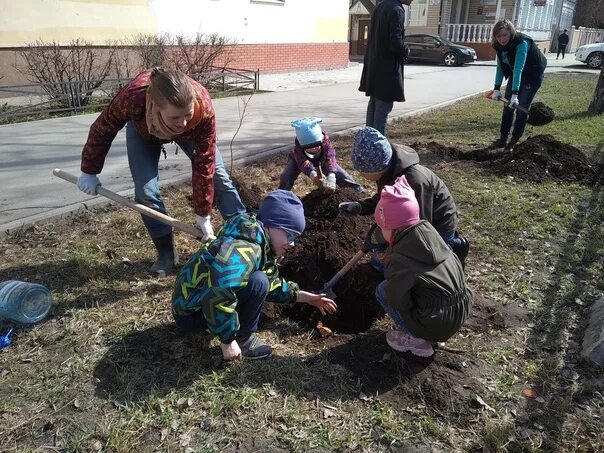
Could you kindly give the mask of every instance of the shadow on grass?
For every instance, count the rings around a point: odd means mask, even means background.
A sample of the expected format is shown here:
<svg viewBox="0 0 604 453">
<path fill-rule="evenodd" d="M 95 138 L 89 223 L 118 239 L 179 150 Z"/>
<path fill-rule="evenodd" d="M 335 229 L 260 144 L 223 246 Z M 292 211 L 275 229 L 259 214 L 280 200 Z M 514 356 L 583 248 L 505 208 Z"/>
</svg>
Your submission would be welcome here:
<svg viewBox="0 0 604 453">
<path fill-rule="evenodd" d="M 145 261 L 127 263 L 105 263 L 91 264 L 91 260 L 74 258 L 63 262 L 45 263 L 35 264 L 6 268 L 0 272 L 0 281 L 13 280 L 19 280 L 42 284 L 51 290 L 59 301 L 54 304 L 52 315 L 56 317 L 61 317 L 69 310 L 82 309 L 113 304 L 133 295 L 137 292 L 136 288 L 120 289 L 127 285 L 119 286 L 119 282 L 125 283 L 148 277 L 148 269 L 152 263 Z M 145 293 L 152 294 L 165 289 L 164 285 L 159 283 L 145 286 Z M 56 293 L 62 293 L 58 298 Z"/>
<path fill-rule="evenodd" d="M 378 340 L 373 335 L 359 337 L 349 342 L 324 351 L 313 357 L 283 356 L 275 354 L 267 360 L 246 361 L 230 364 L 222 361 L 219 347 L 210 348 L 210 336 L 206 334 L 183 334 L 174 324 L 167 324 L 132 333 L 112 345 L 95 367 L 94 376 L 98 379 L 97 390 L 98 396 L 124 403 L 145 401 L 151 395 L 165 396 L 173 391 L 184 390 L 205 375 L 216 373 L 214 380 L 219 379 L 223 391 L 228 391 L 228 387 L 250 387 L 261 388 L 269 383 L 281 392 L 303 398 L 312 395 L 325 399 L 357 399 L 360 392 L 382 394 L 399 384 L 399 368 L 394 365 L 384 367 L 379 362 L 387 348 L 382 339 Z M 412 368 L 418 372 L 427 366 L 429 362 Z"/>
<path fill-rule="evenodd" d="M 588 309 L 576 303 L 593 302 L 587 292 L 590 282 L 589 266 L 602 260 L 602 256 L 596 252 L 602 249 L 601 226 L 604 221 L 604 174 L 600 173 L 599 182 L 594 187 L 586 206 L 576 207 L 577 215 L 564 242 L 551 277 L 550 284 L 543 295 L 541 304 L 534 317 L 535 325 L 527 342 L 526 356 L 542 364 L 534 384 L 546 400 L 545 406 L 527 400 L 527 414 L 532 421 L 546 426 L 546 431 L 544 448 L 548 451 L 555 451 L 560 445 L 565 435 L 563 427 L 575 404 L 583 398 L 589 398 L 589 388 L 593 389 L 592 378 L 597 376 L 596 369 L 581 361 L 580 351 L 587 322 Z M 580 381 L 576 382 L 576 371 L 580 371 Z M 559 364 L 561 358 L 563 363 Z"/>
<path fill-rule="evenodd" d="M 401 410 L 418 404 L 452 423 L 460 422 L 463 427 L 468 419 L 475 417 L 479 409 L 473 405 L 473 396 L 482 392 L 479 382 L 480 370 L 478 362 L 468 357 L 463 366 L 458 355 L 441 352 L 433 359 L 422 359 L 392 353 L 384 341 L 384 332 L 373 330 L 363 335 L 336 337 L 334 342 L 322 344 L 323 350 L 312 356 L 296 355 L 291 348 L 284 352 L 277 351 L 270 359 L 254 361 L 222 362 L 218 346 L 209 348 L 210 335 L 190 335 L 180 333 L 176 326 L 167 324 L 132 333 L 112 344 L 96 366 L 93 373 L 97 383 L 96 392 L 98 397 L 124 405 L 150 402 L 157 397 L 195 395 L 196 399 L 210 401 L 213 407 L 240 406 L 249 389 L 256 389 L 256 399 L 264 394 L 268 386 L 282 396 L 292 396 L 314 405 L 324 402 L 348 402 L 355 405 L 379 399 L 388 403 L 396 410 Z M 392 358 L 382 359 L 387 351 Z"/>
</svg>

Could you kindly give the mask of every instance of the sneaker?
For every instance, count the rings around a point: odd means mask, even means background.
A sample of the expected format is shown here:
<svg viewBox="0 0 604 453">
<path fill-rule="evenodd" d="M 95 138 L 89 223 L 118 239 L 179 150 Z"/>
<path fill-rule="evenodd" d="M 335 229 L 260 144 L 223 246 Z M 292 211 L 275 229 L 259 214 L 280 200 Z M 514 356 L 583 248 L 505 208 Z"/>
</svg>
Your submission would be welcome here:
<svg viewBox="0 0 604 453">
<path fill-rule="evenodd" d="M 397 329 L 390 331 L 386 334 L 386 339 L 389 346 L 396 351 L 401 352 L 410 352 L 415 355 L 421 357 L 430 357 L 435 353 L 430 342 L 405 333 Z"/>
<path fill-rule="evenodd" d="M 247 359 L 261 359 L 269 357 L 272 353 L 272 347 L 266 344 L 254 333 L 245 341 L 237 340 L 241 350 L 242 356 Z"/>
<path fill-rule="evenodd" d="M 504 138 L 500 138 L 496 140 L 491 144 L 491 147 L 496 148 L 504 148 L 506 145 L 507 141 L 508 140 Z"/>
</svg>

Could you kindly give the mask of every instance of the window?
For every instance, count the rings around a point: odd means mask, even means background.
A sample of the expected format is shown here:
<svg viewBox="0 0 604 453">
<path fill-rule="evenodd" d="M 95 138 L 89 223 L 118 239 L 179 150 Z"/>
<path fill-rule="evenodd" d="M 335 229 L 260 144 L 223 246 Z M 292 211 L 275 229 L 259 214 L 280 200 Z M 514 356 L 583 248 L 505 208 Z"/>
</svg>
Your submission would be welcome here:
<svg viewBox="0 0 604 453">
<path fill-rule="evenodd" d="M 408 22 L 408 26 L 427 26 L 428 4 L 428 0 L 416 0 L 407 8 Z"/>
</svg>

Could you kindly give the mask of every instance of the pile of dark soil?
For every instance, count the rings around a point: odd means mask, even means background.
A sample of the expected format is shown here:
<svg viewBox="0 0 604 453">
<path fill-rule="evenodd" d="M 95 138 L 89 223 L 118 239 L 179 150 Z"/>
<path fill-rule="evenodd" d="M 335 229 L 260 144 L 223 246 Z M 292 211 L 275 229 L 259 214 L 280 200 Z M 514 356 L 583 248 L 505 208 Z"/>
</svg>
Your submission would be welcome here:
<svg viewBox="0 0 604 453">
<path fill-rule="evenodd" d="M 555 118 L 555 114 L 553 110 L 548 106 L 542 102 L 535 102 L 531 104 L 529 114 L 528 123 L 535 126 L 541 126 L 550 123 Z"/>
<path fill-rule="evenodd" d="M 446 158 L 455 158 L 483 162 L 496 173 L 515 177 L 524 180 L 538 183 L 550 180 L 565 182 L 575 182 L 588 185 L 594 185 L 602 175 L 602 168 L 590 161 L 581 150 L 569 144 L 560 142 L 550 135 L 538 135 L 521 142 L 511 151 L 501 149 L 483 148 L 469 150 L 457 149 L 432 142 L 422 146 Z"/>
</svg>

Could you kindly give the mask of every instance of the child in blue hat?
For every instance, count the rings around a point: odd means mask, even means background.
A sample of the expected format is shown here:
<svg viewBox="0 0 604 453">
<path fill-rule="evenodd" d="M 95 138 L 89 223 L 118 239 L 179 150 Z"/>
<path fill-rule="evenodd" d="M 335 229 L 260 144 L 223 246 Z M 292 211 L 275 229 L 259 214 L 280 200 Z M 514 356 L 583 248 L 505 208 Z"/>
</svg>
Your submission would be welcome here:
<svg viewBox="0 0 604 453">
<path fill-rule="evenodd" d="M 291 190 L 299 174 L 303 173 L 311 179 L 314 185 L 321 188 L 327 192 L 335 192 L 336 184 L 341 187 L 350 187 L 359 192 L 364 192 L 363 187 L 359 184 L 343 169 L 337 164 L 335 150 L 327 134 L 323 133 L 320 126 L 322 119 L 305 117 L 291 122 L 296 132 L 295 147 L 290 151 L 288 164 L 281 175 L 279 189 Z"/>
<path fill-rule="evenodd" d="M 296 283 L 287 281 L 280 277 L 277 263 L 278 258 L 294 245 L 296 239 L 305 229 L 305 220 L 303 206 L 299 198 L 289 190 L 275 190 L 266 196 L 257 213 L 250 212 L 233 216 L 227 220 L 214 240 L 206 244 L 188 260 L 177 276 L 172 299 L 172 312 L 177 325 L 184 330 L 196 332 L 208 331 L 219 337 L 223 358 L 228 361 L 239 358 L 258 359 L 268 357 L 273 349 L 256 335 L 260 314 L 265 300 L 280 303 L 306 303 L 317 308 L 322 314 L 335 313 L 337 307 L 334 301 L 321 294 L 315 294 L 300 290 Z"/>
</svg>

